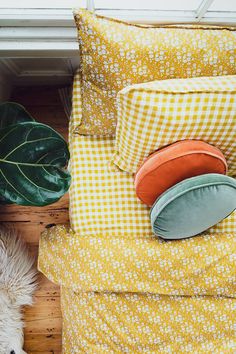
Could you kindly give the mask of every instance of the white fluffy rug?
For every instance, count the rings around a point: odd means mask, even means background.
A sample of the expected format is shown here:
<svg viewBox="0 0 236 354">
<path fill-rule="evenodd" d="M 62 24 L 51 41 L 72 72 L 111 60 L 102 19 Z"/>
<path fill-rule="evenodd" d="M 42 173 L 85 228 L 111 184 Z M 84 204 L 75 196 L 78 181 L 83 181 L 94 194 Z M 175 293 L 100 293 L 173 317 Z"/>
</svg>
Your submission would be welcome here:
<svg viewBox="0 0 236 354">
<path fill-rule="evenodd" d="M 32 304 L 32 296 L 36 286 L 36 270 L 34 266 L 34 259 L 29 254 L 26 245 L 21 240 L 15 231 L 0 227 L 0 354 L 20 354 L 25 353 L 23 350 L 23 324 L 21 312 L 21 307 L 23 306 Z"/>
</svg>

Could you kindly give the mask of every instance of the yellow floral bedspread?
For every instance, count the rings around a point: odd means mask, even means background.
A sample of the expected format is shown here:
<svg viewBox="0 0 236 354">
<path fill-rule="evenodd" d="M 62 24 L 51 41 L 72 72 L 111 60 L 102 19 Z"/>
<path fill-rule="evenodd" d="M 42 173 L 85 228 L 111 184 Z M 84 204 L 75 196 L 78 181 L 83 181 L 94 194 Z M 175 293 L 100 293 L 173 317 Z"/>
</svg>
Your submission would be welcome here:
<svg viewBox="0 0 236 354">
<path fill-rule="evenodd" d="M 135 196 L 132 177 L 125 173 L 108 171 L 108 162 L 113 152 L 114 139 L 106 138 L 77 136 L 70 134 L 70 140 L 72 184 L 70 191 L 70 206 L 71 228 L 61 225 L 47 230 L 41 235 L 39 254 L 39 268 L 47 277 L 61 286 L 63 325 L 63 354 L 92 353 L 96 354 L 109 353 L 161 353 L 236 353 L 236 343 L 235 321 L 236 315 L 236 281 L 235 277 L 236 263 L 236 213 L 201 235 L 190 239 L 174 241 L 164 241 L 153 237 L 150 225 L 148 208 L 139 202 Z M 80 108 L 78 89 L 74 94 L 74 109 L 79 116 Z M 70 124 L 70 129 L 77 118 L 75 113 Z"/>
<path fill-rule="evenodd" d="M 186 240 L 170 242 L 161 241 L 151 237 L 146 239 L 133 237 L 81 236 L 65 226 L 57 226 L 44 232 L 40 242 L 39 269 L 51 280 L 61 285 L 63 324 L 63 352 L 67 354 L 74 353 L 212 353 L 235 353 L 236 346 L 235 337 L 236 294 L 235 271 L 235 261 L 236 245 L 235 236 L 228 234 L 206 235 Z"/>
<path fill-rule="evenodd" d="M 76 293 L 67 288 L 62 288 L 62 306 L 64 313 L 63 327 L 64 331 L 64 353 L 85 353 L 89 354 L 98 353 L 121 354 L 125 353 L 140 354 L 147 353 L 164 354 L 168 353 L 179 354 L 183 353 L 200 354 L 212 354 L 235 353 L 235 332 L 232 325 L 235 320 L 235 300 L 231 298 L 202 296 L 197 297 L 177 296 L 169 296 L 153 294 L 117 293 L 101 293 L 97 292 L 85 293 Z"/>
</svg>

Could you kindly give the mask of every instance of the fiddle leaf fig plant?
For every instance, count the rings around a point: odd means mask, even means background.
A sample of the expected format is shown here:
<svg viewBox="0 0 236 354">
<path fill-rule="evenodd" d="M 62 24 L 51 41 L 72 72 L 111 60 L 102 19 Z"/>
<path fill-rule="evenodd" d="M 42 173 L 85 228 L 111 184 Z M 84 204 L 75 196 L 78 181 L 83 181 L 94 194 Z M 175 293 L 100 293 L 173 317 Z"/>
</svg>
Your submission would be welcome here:
<svg viewBox="0 0 236 354">
<path fill-rule="evenodd" d="M 69 153 L 67 144 L 63 137 L 50 127 L 44 124 L 36 122 L 22 106 L 11 102 L 0 104 L 0 203 L 4 204 L 15 203 L 20 205 L 37 206 L 44 206 L 54 203 L 66 193 L 70 185 L 71 178 L 69 173 L 66 168 L 69 158 Z"/>
</svg>

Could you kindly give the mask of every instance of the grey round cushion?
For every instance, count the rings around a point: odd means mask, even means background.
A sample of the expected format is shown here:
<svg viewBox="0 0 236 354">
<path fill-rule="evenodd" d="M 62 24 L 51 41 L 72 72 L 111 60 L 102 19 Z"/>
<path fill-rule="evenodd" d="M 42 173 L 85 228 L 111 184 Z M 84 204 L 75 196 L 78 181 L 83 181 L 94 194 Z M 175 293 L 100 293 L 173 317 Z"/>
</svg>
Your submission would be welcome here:
<svg viewBox="0 0 236 354">
<path fill-rule="evenodd" d="M 162 194 L 155 202 L 151 210 L 151 221 L 153 232 L 157 235 L 165 239 L 178 239 L 187 238 L 198 234 L 206 230 L 219 222 L 235 210 L 236 206 L 236 181 L 234 178 L 219 174 L 206 174 L 186 179 L 172 187 Z"/>
</svg>

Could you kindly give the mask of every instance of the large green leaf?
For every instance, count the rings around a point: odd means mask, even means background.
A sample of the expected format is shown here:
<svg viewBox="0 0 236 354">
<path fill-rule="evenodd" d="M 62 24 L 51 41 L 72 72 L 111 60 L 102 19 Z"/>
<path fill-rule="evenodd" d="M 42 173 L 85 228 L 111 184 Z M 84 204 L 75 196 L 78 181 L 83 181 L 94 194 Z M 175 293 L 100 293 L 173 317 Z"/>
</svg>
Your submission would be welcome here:
<svg viewBox="0 0 236 354">
<path fill-rule="evenodd" d="M 5 202 L 7 201 L 22 205 L 29 205 L 42 206 L 50 204 L 56 201 L 68 190 L 70 183 L 70 175 L 64 168 L 69 160 L 69 153 L 67 145 L 62 136 L 46 125 L 35 122 L 26 122 L 8 126 L 0 131 L 0 194 Z"/>
<path fill-rule="evenodd" d="M 17 103 L 13 102 L 3 102 L 5 103 L 0 103 L 0 129 L 4 128 L 10 125 L 13 125 L 18 123 L 30 121 L 34 121 L 33 117 L 29 114 L 23 106 Z M 0 204 L 7 204 L 12 203 L 11 201 L 6 199 L 7 198 L 1 195 L 0 196 Z"/>
<path fill-rule="evenodd" d="M 27 112 L 23 106 L 14 102 L 5 102 L 0 104 L 0 129 L 2 129 L 10 125 L 14 125 L 15 124 L 30 121 L 34 121 L 34 120 L 31 115 Z"/>
</svg>

